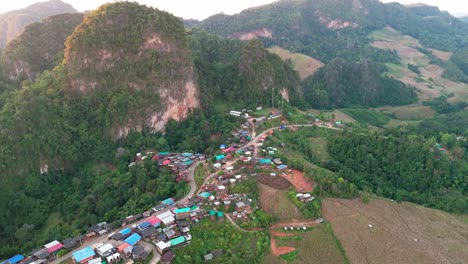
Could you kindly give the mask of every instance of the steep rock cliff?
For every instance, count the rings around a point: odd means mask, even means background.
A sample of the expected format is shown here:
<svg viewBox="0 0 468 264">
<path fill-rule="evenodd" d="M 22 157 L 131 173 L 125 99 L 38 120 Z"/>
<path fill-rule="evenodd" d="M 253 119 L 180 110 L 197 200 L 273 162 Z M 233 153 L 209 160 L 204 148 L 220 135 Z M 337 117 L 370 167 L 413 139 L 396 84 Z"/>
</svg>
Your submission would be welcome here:
<svg viewBox="0 0 468 264">
<path fill-rule="evenodd" d="M 105 103 L 109 106 L 115 103 L 116 110 L 112 115 L 113 123 L 112 134 L 117 137 L 122 137 L 132 130 L 139 131 L 144 128 L 154 131 L 162 130 L 169 119 L 180 120 L 186 117 L 190 110 L 199 106 L 198 95 L 198 90 L 195 83 L 190 50 L 182 21 L 168 13 L 133 3 L 115 3 L 105 5 L 87 15 L 82 23 L 78 26 L 73 34 L 67 39 L 64 60 L 70 92 L 80 96 L 95 98 L 102 95 L 103 91 L 109 93 L 122 92 L 131 97 L 140 98 L 130 104 L 121 105 L 112 98 Z"/>
</svg>

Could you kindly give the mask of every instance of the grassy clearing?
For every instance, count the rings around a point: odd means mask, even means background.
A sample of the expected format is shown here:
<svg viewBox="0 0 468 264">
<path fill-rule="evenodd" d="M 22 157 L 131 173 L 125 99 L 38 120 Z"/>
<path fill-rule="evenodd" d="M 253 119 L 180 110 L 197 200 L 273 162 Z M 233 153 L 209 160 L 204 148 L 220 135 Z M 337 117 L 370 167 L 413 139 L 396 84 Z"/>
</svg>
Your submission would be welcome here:
<svg viewBox="0 0 468 264">
<path fill-rule="evenodd" d="M 197 188 L 200 188 L 204 181 L 206 177 L 205 172 L 205 168 L 204 170 L 203 164 L 200 163 L 195 170 L 194 176 Z"/>
<path fill-rule="evenodd" d="M 405 67 L 404 66 L 400 64 L 386 63 L 385 66 L 386 66 L 388 71 L 386 74 L 397 79 L 400 79 L 404 77 L 405 76 L 404 71 Z"/>
<path fill-rule="evenodd" d="M 383 113 L 368 109 L 356 108 L 351 108 L 347 109 L 342 109 L 343 113 L 344 112 L 353 118 L 357 121 L 362 123 L 378 127 L 382 127 L 386 125 L 390 120 L 391 118 L 387 115 Z"/>
<path fill-rule="evenodd" d="M 253 111 L 251 115 L 257 117 L 264 116 L 268 116 L 270 113 L 278 111 L 276 109 L 267 107 L 265 108 L 260 109 L 262 110 L 257 110 Z"/>
<path fill-rule="evenodd" d="M 193 225 L 191 229 L 192 239 L 191 244 L 174 250 L 176 256 L 173 263 L 204 263 L 203 255 L 218 249 L 222 249 L 225 254 L 221 257 L 210 261 L 210 263 L 239 263 L 243 261 L 246 263 L 254 263 L 262 258 L 263 254 L 267 252 L 269 248 L 269 237 L 265 231 L 254 232 L 250 233 L 246 232 L 240 232 L 235 228 L 226 220 L 221 222 L 204 219 L 197 224 Z"/>
<path fill-rule="evenodd" d="M 276 219 L 282 221 L 292 219 L 305 219 L 300 211 L 291 201 L 288 196 L 287 191 L 280 191 L 270 187 L 262 184 L 257 184 L 260 192 L 260 200 L 261 208 L 266 212 L 271 215 Z"/>
<path fill-rule="evenodd" d="M 287 261 L 288 262 L 292 262 L 296 260 L 299 252 L 296 249 L 295 251 L 285 254 L 284 254 L 279 257 Z"/>
<path fill-rule="evenodd" d="M 399 120 L 408 121 L 416 121 L 425 119 L 433 117 L 435 115 L 435 111 L 429 107 L 427 106 L 423 106 L 415 105 L 417 106 L 412 105 L 414 106 L 408 106 L 388 107 L 384 107 L 379 109 L 387 113 L 392 114 Z"/>
<path fill-rule="evenodd" d="M 320 68 L 324 66 L 323 63 L 311 57 L 298 53 L 294 53 L 277 46 L 275 46 L 267 50 L 277 55 L 282 59 L 286 61 L 290 59 L 294 69 L 298 72 L 302 80 L 313 74 Z"/>
<path fill-rule="evenodd" d="M 327 143 L 327 139 L 324 137 L 313 137 L 315 138 L 310 138 L 311 144 L 313 145 L 312 152 L 313 156 L 317 158 L 321 162 L 330 160 L 331 158 L 327 150 L 327 146 L 326 148 Z"/>
<path fill-rule="evenodd" d="M 347 256 L 344 252 L 340 242 L 334 237 L 333 232 L 330 225 L 322 224 L 311 229 L 307 232 L 296 232 L 294 237 L 300 237 L 301 239 L 295 239 L 287 241 L 275 237 L 278 246 L 287 246 L 296 248 L 297 254 L 296 258 L 290 262 L 293 263 L 329 263 L 333 264 L 344 263 L 349 263 Z M 276 257 L 270 253 L 264 258 L 263 263 L 273 264 L 280 263 L 285 263 L 285 259 Z"/>
</svg>

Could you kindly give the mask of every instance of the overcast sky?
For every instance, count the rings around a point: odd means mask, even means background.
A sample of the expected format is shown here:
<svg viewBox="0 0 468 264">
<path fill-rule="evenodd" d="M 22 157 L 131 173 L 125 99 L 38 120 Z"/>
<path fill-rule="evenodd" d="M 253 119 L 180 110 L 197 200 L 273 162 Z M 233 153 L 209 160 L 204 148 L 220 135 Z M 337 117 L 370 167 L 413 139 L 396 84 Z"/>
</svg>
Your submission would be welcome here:
<svg viewBox="0 0 468 264">
<path fill-rule="evenodd" d="M 136 0 L 136 2 L 161 9 L 172 13 L 177 16 L 189 18 L 203 19 L 211 15 L 222 12 L 229 14 L 237 13 L 246 8 L 266 4 L 276 0 Z M 436 6 L 443 10 L 448 11 L 453 14 L 468 14 L 468 0 L 380 0 L 383 2 L 398 2 L 406 4 L 411 3 L 424 3 Z M 61 0 L 73 5 L 78 11 L 91 10 L 95 9 L 100 5 L 107 2 L 111 2 L 114 0 Z M 41 2 L 41 0 L 2 0 L 0 6 L 0 14 L 12 10 L 23 8 L 36 2 Z"/>
</svg>

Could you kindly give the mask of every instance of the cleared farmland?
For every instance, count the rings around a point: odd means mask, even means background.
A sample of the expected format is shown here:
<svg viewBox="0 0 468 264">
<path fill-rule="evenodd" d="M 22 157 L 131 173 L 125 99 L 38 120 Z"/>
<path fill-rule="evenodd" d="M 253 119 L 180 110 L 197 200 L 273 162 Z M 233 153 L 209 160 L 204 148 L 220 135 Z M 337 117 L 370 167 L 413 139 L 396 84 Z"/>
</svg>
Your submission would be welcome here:
<svg viewBox="0 0 468 264">
<path fill-rule="evenodd" d="M 378 199 L 373 199 L 366 205 L 359 200 L 327 199 L 323 201 L 323 213 L 326 220 L 330 221 L 337 237 L 341 242 L 348 256 L 351 263 L 468 263 L 468 226 L 467 221 L 453 215 L 440 211 L 426 208 L 408 203 L 399 203 Z"/>
</svg>

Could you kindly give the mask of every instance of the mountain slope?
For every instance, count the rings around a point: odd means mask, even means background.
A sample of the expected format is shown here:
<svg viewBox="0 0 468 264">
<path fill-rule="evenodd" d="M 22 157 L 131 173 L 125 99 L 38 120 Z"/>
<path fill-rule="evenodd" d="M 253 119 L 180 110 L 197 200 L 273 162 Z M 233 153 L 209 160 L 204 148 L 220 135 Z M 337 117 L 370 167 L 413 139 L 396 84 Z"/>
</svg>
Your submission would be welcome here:
<svg viewBox="0 0 468 264">
<path fill-rule="evenodd" d="M 221 14 L 213 16 L 197 23 L 189 23 L 202 28 L 210 32 L 233 38 L 245 39 L 260 38 L 266 47 L 278 46 L 291 52 L 304 54 L 327 64 L 336 62 L 335 58 L 341 58 L 348 64 L 354 64 L 353 69 L 359 69 L 361 60 L 370 61 L 377 72 L 373 74 L 375 81 L 367 82 L 367 90 L 370 94 L 363 90 L 363 95 L 369 98 L 386 98 L 385 90 L 390 91 L 384 84 L 394 83 L 398 88 L 403 86 L 384 76 L 386 63 L 406 67 L 406 65 L 396 52 L 373 45 L 371 33 L 389 26 L 398 31 L 419 41 L 421 48 L 443 58 L 438 63 L 444 77 L 453 82 L 466 82 L 468 78 L 464 61 L 465 51 L 468 44 L 468 25 L 435 7 L 423 5 L 404 6 L 396 3 L 383 4 L 376 0 L 281 0 L 271 4 L 245 10 L 238 14 L 230 16 Z M 360 83 L 361 72 L 353 75 L 335 75 L 338 86 L 346 86 L 350 83 Z M 388 102 L 399 104 L 415 101 L 409 97 L 407 101 L 394 99 L 382 100 L 358 100 L 360 105 L 373 106 Z M 350 98 L 362 91 L 347 90 L 340 96 L 332 96 L 328 105 L 335 106 L 343 105 L 343 101 L 334 101 L 341 97 Z M 317 92 L 316 85 L 306 85 L 303 93 L 314 94 L 313 98 L 322 98 Z M 404 82 L 410 85 L 421 86 L 415 82 Z M 309 99 L 308 104 L 312 106 L 318 106 Z M 328 90 L 322 85 L 321 91 Z M 423 100 L 430 98 L 421 96 Z M 463 84 L 454 84 L 458 87 Z"/>
<path fill-rule="evenodd" d="M 47 2 L 43 2 L 34 4 L 22 9 L 8 12 L 0 15 L 0 48 L 2 48 L 10 41 L 14 38 L 29 24 L 40 21 L 49 16 L 51 16 L 66 13 L 75 13 L 78 11 L 69 4 L 65 3 L 59 0 L 50 0 Z"/>
<path fill-rule="evenodd" d="M 253 40 L 246 42 L 225 38 L 210 34 L 202 30 L 194 29 L 190 34 L 196 72 L 201 91 L 200 96 L 204 105 L 210 105 L 218 100 L 234 107 L 244 108 L 271 103 L 272 91 L 276 98 L 284 98 L 297 106 L 302 103 L 302 93 L 298 74 L 277 56 L 267 51 L 259 40 Z"/>
<path fill-rule="evenodd" d="M 75 28 L 83 19 L 83 14 L 65 14 L 48 17 L 39 23 L 34 23 L 25 27 L 24 31 L 17 37 L 7 44 L 3 51 L 2 62 L 2 67 L 8 79 L 18 81 L 26 80 L 33 81 L 37 76 L 45 70 L 50 70 L 56 65 L 60 63 L 63 57 L 63 51 L 65 47 L 64 43 L 67 37 L 73 32 Z"/>
<path fill-rule="evenodd" d="M 169 119 L 180 120 L 186 117 L 191 109 L 198 107 L 198 90 L 195 84 L 191 54 L 183 25 L 179 19 L 161 11 L 129 3 L 118 3 L 110 5 L 106 5 L 87 15 L 83 23 L 78 26 L 73 34 L 67 39 L 64 60 L 70 92 L 93 98 L 100 97 L 103 93 L 122 93 L 139 98 L 140 101 L 126 103 L 109 101 L 110 107 L 115 107 L 115 111 L 109 116 L 114 124 L 113 134 L 119 137 L 124 136 L 131 130 L 141 130 L 145 128 L 155 131 L 162 130 Z M 122 107 L 127 108 L 127 115 L 117 112 Z"/>
</svg>

